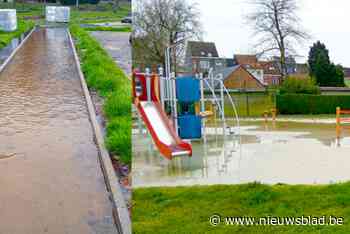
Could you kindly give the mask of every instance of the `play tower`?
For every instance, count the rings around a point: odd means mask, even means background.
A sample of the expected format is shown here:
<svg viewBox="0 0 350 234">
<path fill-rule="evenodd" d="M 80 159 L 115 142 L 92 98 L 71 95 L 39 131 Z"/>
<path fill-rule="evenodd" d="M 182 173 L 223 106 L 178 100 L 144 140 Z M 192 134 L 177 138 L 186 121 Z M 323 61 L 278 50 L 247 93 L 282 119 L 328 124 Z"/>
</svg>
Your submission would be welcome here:
<svg viewBox="0 0 350 234">
<path fill-rule="evenodd" d="M 165 73 L 161 67 L 157 73 L 150 73 L 150 69 L 146 69 L 144 73 L 134 71 L 132 80 L 133 86 L 133 97 L 134 103 L 139 115 L 144 123 L 160 153 L 167 158 L 171 159 L 176 156 L 192 156 L 192 147 L 190 143 L 191 140 L 206 140 L 207 129 L 212 134 L 221 134 L 225 138 L 227 134 L 235 137 L 239 136 L 239 121 L 235 105 L 231 96 L 225 86 L 222 77 L 218 76 L 214 76 L 211 69 L 207 77 L 203 77 L 203 74 L 197 74 L 186 76 L 177 77 L 170 70 L 170 48 L 167 48 L 166 53 Z M 230 127 L 225 118 L 225 100 L 234 111 L 235 115 L 235 127 Z M 209 117 L 218 118 L 221 125 L 219 132 L 215 126 L 214 132 L 212 127 L 206 127 L 206 122 Z M 205 109 L 209 106 L 209 110 Z"/>
</svg>

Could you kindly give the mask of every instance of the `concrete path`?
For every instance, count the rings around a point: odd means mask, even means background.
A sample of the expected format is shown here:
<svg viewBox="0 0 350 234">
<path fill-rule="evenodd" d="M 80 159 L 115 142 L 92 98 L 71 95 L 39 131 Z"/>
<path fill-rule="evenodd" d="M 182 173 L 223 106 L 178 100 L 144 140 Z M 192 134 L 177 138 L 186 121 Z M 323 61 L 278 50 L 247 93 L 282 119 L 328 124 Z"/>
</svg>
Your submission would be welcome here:
<svg viewBox="0 0 350 234">
<path fill-rule="evenodd" d="M 0 156 L 0 183 L 1 187 L 0 198 L 0 234 L 39 234 L 43 233 L 58 234 L 76 234 L 117 233 L 112 214 L 112 204 L 109 198 L 98 157 L 98 150 L 94 142 L 94 137 L 88 114 L 86 105 L 66 29 L 49 28 L 36 30 L 0 75 Z"/>
<path fill-rule="evenodd" d="M 98 40 L 111 56 L 126 74 L 129 75 L 131 74 L 131 63 L 132 59 L 131 54 L 131 46 L 129 42 L 130 33 L 120 32 L 111 32 L 105 31 L 107 32 L 99 31 L 95 31 L 91 32 L 92 37 L 93 36 Z"/>
</svg>

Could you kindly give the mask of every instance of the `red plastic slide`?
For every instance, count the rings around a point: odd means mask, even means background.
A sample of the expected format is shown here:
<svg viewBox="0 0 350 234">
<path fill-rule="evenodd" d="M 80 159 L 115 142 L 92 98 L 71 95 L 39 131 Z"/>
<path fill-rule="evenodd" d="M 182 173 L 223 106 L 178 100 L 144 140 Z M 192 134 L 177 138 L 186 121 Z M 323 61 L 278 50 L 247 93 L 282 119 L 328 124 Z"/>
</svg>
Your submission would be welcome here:
<svg viewBox="0 0 350 234">
<path fill-rule="evenodd" d="M 145 74 L 139 73 L 133 73 L 133 84 L 134 102 L 144 122 L 152 137 L 155 144 L 162 155 L 171 160 L 175 156 L 180 156 L 185 155 L 192 156 L 192 147 L 189 143 L 185 142 L 180 139 L 171 123 L 163 109 L 159 101 L 156 90 L 158 90 L 158 78 L 155 74 L 151 76 L 151 93 L 150 91 L 151 96 L 150 101 L 147 97 L 147 91 L 146 78 Z"/>
</svg>

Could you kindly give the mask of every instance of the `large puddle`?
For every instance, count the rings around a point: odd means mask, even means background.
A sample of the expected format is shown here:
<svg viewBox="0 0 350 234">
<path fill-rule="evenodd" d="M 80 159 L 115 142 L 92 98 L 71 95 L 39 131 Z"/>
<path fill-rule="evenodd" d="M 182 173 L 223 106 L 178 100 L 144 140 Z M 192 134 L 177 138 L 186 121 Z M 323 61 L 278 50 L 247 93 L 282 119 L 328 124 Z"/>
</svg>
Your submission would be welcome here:
<svg viewBox="0 0 350 234">
<path fill-rule="evenodd" d="M 22 234 L 59 233 L 116 233 L 112 213 L 112 206 L 109 200 L 103 176 L 98 159 L 98 154 L 81 87 L 66 29 L 62 28 L 51 28 L 36 30 L 0 75 L 0 156 L 0 183 L 1 187 L 0 198 L 0 233 Z"/>
<path fill-rule="evenodd" d="M 242 124 L 241 131 L 241 147 L 233 147 L 233 140 L 229 137 L 225 140 L 221 137 L 207 136 L 207 142 L 201 141 L 192 142 L 193 148 L 193 156 L 177 158 L 170 161 L 162 157 L 154 147 L 150 138 L 145 131 L 142 135 L 135 128 L 133 136 L 133 187 L 162 186 L 223 184 L 234 184 L 252 182 L 256 181 L 271 184 L 279 183 L 298 184 L 321 184 L 332 183 L 350 180 L 350 131 L 344 131 L 342 139 L 338 143 L 335 138 L 335 124 L 319 124 L 288 122 L 278 122 L 274 125 L 261 122 L 247 122 Z"/>
</svg>

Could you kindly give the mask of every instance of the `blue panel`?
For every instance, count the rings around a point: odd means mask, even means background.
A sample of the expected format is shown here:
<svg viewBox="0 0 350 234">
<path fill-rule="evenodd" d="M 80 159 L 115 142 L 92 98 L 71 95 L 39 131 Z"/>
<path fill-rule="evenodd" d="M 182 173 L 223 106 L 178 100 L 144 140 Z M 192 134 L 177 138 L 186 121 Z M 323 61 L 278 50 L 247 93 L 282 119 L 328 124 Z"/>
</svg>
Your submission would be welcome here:
<svg viewBox="0 0 350 234">
<path fill-rule="evenodd" d="M 179 132 L 179 136 L 183 139 L 196 139 L 201 138 L 201 117 L 194 115 L 186 115 L 178 117 Z"/>
<path fill-rule="evenodd" d="M 176 79 L 176 92 L 177 98 L 179 102 L 188 102 L 186 103 L 196 102 L 200 100 L 200 87 L 199 80 L 195 78 L 191 77 L 182 77 Z"/>
</svg>

